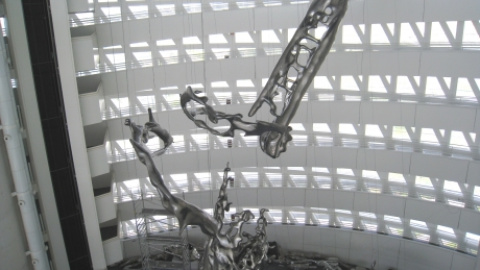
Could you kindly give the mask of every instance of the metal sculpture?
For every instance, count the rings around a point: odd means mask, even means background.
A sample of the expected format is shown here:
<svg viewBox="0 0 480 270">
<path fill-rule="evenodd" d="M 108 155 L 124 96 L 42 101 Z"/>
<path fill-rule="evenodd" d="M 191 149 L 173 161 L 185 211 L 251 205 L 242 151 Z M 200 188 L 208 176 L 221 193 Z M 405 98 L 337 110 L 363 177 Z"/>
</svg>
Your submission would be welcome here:
<svg viewBox="0 0 480 270">
<path fill-rule="evenodd" d="M 149 108 L 149 120 L 144 126 L 138 125 L 130 119 L 125 119 L 125 125 L 129 126 L 131 133 L 130 141 L 134 148 L 140 162 L 146 166 L 151 183 L 157 190 L 161 198 L 161 202 L 165 209 L 177 218 L 179 223 L 179 231 L 181 235 L 188 225 L 197 225 L 208 238 L 200 263 L 200 268 L 205 270 L 214 269 L 246 269 L 257 269 L 266 258 L 268 247 L 265 228 L 267 223 L 264 215 L 265 209 L 262 209 L 260 218 L 257 223 L 257 236 L 242 234 L 242 226 L 255 216 L 248 210 L 234 214 L 235 220 L 225 227 L 224 220 L 225 212 L 229 211 L 231 204 L 228 200 L 226 189 L 229 181 L 233 181 L 233 178 L 228 176 L 230 169 L 228 163 L 224 171 L 223 180 L 216 203 L 213 217 L 208 214 L 198 207 L 172 194 L 167 187 L 151 156 L 162 155 L 173 141 L 167 130 L 161 128 L 154 118 Z M 164 143 L 164 147 L 151 153 L 145 144 L 150 136 L 150 131 L 159 137 Z"/>
<path fill-rule="evenodd" d="M 254 123 L 242 121 L 242 114 L 228 114 L 216 111 L 207 104 L 208 97 L 200 97 L 189 87 L 181 96 L 181 105 L 185 114 L 199 127 L 206 129 L 216 135 L 233 137 L 235 129 L 244 131 L 246 136 L 253 135 L 260 136 L 260 142 L 261 148 L 265 153 L 273 158 L 277 158 L 281 153 L 286 151 L 287 143 L 292 140 L 291 129 L 288 125 L 293 118 L 303 97 L 334 42 L 336 32 L 347 8 L 347 0 L 314 0 L 310 6 L 305 17 L 298 28 L 275 67 L 264 88 L 249 111 L 248 116 L 252 117 L 265 102 L 270 106 L 270 113 L 277 118 L 272 122 L 258 121 Z M 220 120 L 226 120 L 230 122 L 228 131 L 222 132 L 208 126 L 206 121 L 195 119 L 197 111 L 193 112 L 187 108 L 187 104 L 192 101 L 204 107 L 198 113 L 207 115 L 209 120 L 215 124 Z M 277 106 L 274 102 L 274 97 L 283 91 L 284 97 L 284 103 L 281 113 L 277 113 Z M 322 37 L 317 39 L 310 33 L 320 25 L 327 29 Z"/>
</svg>

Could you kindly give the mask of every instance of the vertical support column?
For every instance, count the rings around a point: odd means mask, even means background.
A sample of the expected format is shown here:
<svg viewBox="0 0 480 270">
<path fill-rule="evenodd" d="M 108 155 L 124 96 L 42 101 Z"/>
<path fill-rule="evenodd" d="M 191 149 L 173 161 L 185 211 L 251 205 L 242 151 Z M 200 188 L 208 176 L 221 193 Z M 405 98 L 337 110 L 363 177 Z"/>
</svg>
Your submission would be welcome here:
<svg viewBox="0 0 480 270">
<path fill-rule="evenodd" d="M 16 192 L 15 193 L 19 205 L 29 249 L 29 254 L 35 270 L 45 270 L 50 269 L 48 258 L 46 252 L 42 229 L 41 228 L 32 188 L 24 150 L 23 139 L 20 129 L 19 121 L 16 108 L 16 104 L 13 93 L 6 51 L 2 36 L 0 43 L 0 114 L 3 132 L 3 136 L 6 146 Z"/>
</svg>

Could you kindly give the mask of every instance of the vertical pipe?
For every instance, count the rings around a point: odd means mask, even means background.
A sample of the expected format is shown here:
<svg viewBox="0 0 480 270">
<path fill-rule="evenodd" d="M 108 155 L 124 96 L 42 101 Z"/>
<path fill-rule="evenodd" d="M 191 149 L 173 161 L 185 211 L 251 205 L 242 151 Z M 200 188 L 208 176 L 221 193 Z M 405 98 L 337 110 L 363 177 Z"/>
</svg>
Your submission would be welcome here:
<svg viewBox="0 0 480 270">
<path fill-rule="evenodd" d="M 32 189 L 25 153 L 22 134 L 21 135 L 19 120 L 16 109 L 16 103 L 14 98 L 5 46 L 2 35 L 0 42 L 0 116 L 3 132 L 3 136 L 6 146 L 17 198 L 23 222 L 25 234 L 27 239 L 32 264 L 35 270 L 50 270 L 48 258 L 46 253 L 42 230 L 40 224 L 38 213 Z"/>
</svg>

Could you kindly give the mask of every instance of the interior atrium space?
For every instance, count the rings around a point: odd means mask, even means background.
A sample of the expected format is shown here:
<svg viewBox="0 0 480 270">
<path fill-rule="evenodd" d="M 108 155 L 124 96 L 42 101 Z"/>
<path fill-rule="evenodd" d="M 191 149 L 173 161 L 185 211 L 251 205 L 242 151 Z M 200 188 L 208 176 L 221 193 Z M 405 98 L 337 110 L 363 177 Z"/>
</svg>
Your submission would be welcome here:
<svg viewBox="0 0 480 270">
<path fill-rule="evenodd" d="M 204 239 L 197 226 L 190 226 L 179 236 L 179 221 L 164 208 L 157 190 L 131 142 L 132 132 L 125 124 L 126 119 L 142 125 L 149 120 L 149 108 L 156 121 L 173 137 L 173 143 L 167 146 L 161 138 L 151 138 L 146 145 L 151 149 L 169 148 L 153 159 L 170 192 L 213 215 L 226 165 L 230 168 L 227 192 L 231 206 L 224 223 L 231 223 L 234 214 L 249 209 L 257 218 L 265 207 L 268 241 L 275 242 L 282 250 L 313 253 L 357 266 L 351 269 L 400 270 L 480 270 L 480 0 L 351 0 L 326 58 L 316 73 L 289 124 L 291 137 L 285 152 L 275 159 L 263 152 L 262 139 L 237 130 L 232 137 L 221 137 L 195 125 L 185 114 L 180 96 L 189 86 L 217 111 L 242 115 L 244 120 L 252 123 L 277 121 L 266 104 L 250 117 L 249 112 L 306 15 L 312 1 L 302 0 L 0 0 L 0 20 L 3 36 L 0 65 L 0 132 L 3 138 L 0 147 L 0 269 L 57 270 L 111 269 L 130 259 L 151 257 L 170 244 L 202 248 Z M 170 268 L 156 268 L 143 262 L 143 269 L 199 269 L 186 260 Z M 320 40 L 329 30 L 320 26 L 307 33 Z M 280 110 L 289 97 L 280 93 L 272 101 Z M 210 125 L 225 132 L 230 123 L 224 120 Z M 203 122 L 209 118 L 194 106 L 188 107 Z M 256 220 L 246 223 L 245 230 L 255 232 Z M 308 50 L 299 51 L 298 61 L 307 61 Z M 287 84 L 295 82 L 296 75 L 288 73 Z M 27 177 L 19 185 L 18 174 Z"/>
</svg>

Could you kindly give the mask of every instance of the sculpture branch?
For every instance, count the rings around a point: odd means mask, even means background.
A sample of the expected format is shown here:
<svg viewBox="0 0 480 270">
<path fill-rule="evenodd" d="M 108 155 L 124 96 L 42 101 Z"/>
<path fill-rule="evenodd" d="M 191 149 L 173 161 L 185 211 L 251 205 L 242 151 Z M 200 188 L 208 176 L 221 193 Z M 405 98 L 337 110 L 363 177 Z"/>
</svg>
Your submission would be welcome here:
<svg viewBox="0 0 480 270">
<path fill-rule="evenodd" d="M 276 65 L 263 90 L 260 94 L 248 113 L 251 118 L 265 102 L 269 105 L 271 114 L 277 118 L 271 123 L 260 121 L 253 123 L 243 121 L 241 113 L 232 115 L 216 111 L 207 104 L 208 99 L 204 97 L 198 97 L 190 86 L 181 96 L 181 105 L 186 115 L 199 127 L 206 129 L 215 135 L 233 137 L 236 129 L 244 131 L 246 136 L 253 135 L 261 136 L 259 140 L 262 151 L 273 158 L 277 158 L 282 153 L 286 151 L 287 143 L 293 139 L 290 133 L 291 128 L 288 127 L 298 108 L 302 99 L 321 65 L 325 59 L 335 39 L 335 35 L 347 8 L 347 0 L 313 0 L 304 18 Z M 220 132 L 208 126 L 204 121 L 195 119 L 195 114 L 187 110 L 187 103 L 193 101 L 203 106 L 202 114 L 206 114 L 211 122 L 215 124 L 220 120 L 226 120 L 230 122 L 230 128 L 224 132 Z M 278 95 L 279 91 L 284 92 L 284 103 L 281 113 L 277 113 L 277 106 L 274 101 L 274 97 Z M 317 38 L 309 32 L 316 29 L 320 25 L 327 29 L 321 38 Z M 304 59 L 305 54 L 309 57 Z"/>
<path fill-rule="evenodd" d="M 181 235 L 188 225 L 195 225 L 199 227 L 204 234 L 208 237 L 200 263 L 200 269 L 208 270 L 213 269 L 258 269 L 251 266 L 254 265 L 259 266 L 258 260 L 253 264 L 245 264 L 237 265 L 234 261 L 246 261 L 241 257 L 254 254 L 261 259 L 260 264 L 265 259 L 266 251 L 263 254 L 263 249 L 256 247 L 260 244 L 256 242 L 246 246 L 240 247 L 240 243 L 244 240 L 241 227 L 255 216 L 248 210 L 235 214 L 236 220 L 230 223 L 228 229 L 224 229 L 224 216 L 226 211 L 228 212 L 231 204 L 228 200 L 226 189 L 229 181 L 233 181 L 233 178 L 228 176 L 230 169 L 228 163 L 224 171 L 223 180 L 215 207 L 214 217 L 211 216 L 195 205 L 172 194 L 166 185 L 164 179 L 154 163 L 152 156 L 160 155 L 164 153 L 169 146 L 173 143 L 173 139 L 168 132 L 168 131 L 160 127 L 153 117 L 152 111 L 149 109 L 149 120 L 144 126 L 138 125 L 130 119 L 125 119 L 125 125 L 129 126 L 132 135 L 130 141 L 135 150 L 140 162 L 146 166 L 150 181 L 160 195 L 163 207 L 178 219 L 179 225 L 179 232 Z M 157 136 L 163 141 L 164 147 L 151 153 L 145 144 L 150 137 L 150 132 Z"/>
</svg>

